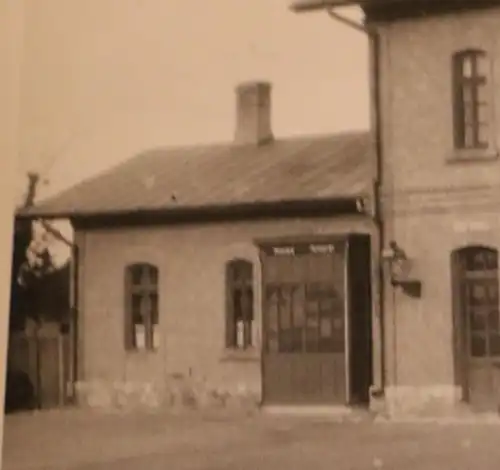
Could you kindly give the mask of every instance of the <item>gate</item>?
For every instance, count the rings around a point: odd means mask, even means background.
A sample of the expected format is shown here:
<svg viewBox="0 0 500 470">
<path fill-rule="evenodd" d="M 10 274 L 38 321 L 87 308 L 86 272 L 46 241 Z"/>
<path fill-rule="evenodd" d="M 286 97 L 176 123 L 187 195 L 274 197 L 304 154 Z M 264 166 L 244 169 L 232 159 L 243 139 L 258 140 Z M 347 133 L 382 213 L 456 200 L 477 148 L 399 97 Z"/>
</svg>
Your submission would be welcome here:
<svg viewBox="0 0 500 470">
<path fill-rule="evenodd" d="M 9 343 L 9 366 L 11 370 L 24 372 L 29 378 L 34 390 L 36 406 L 42 409 L 49 409 L 63 406 L 67 404 L 67 383 L 69 378 L 70 362 L 69 335 L 60 333 L 56 328 L 42 328 L 37 332 L 15 332 L 10 334 Z"/>
</svg>

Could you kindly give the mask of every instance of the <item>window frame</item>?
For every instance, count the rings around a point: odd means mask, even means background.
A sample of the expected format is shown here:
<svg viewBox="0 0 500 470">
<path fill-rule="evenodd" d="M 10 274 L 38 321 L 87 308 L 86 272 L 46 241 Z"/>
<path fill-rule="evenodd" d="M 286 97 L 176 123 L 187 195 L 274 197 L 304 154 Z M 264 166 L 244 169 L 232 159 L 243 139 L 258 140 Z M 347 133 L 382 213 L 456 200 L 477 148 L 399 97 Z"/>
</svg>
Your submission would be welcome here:
<svg viewBox="0 0 500 470">
<path fill-rule="evenodd" d="M 490 72 L 489 55 L 484 49 L 470 48 L 455 52 L 452 57 L 453 112 L 453 138 L 455 152 L 461 153 L 465 158 L 476 156 L 492 157 L 497 155 L 491 155 L 493 122 L 491 109 L 493 105 L 490 93 Z M 463 94 L 468 88 L 471 98 L 471 109 L 472 123 L 466 123 L 466 101 Z M 471 64 L 471 72 L 469 77 L 464 75 L 464 64 L 468 59 Z M 480 71 L 478 65 L 480 60 L 485 61 L 487 68 L 485 72 Z M 472 141 L 469 146 L 466 133 L 468 128 L 472 129 Z M 480 135 L 481 126 L 486 126 L 486 137 L 483 142 Z M 483 105 L 486 109 L 486 118 L 481 116 L 480 109 Z M 482 88 L 487 96 L 482 101 L 479 95 Z"/>
<path fill-rule="evenodd" d="M 226 351 L 239 352 L 243 353 L 254 350 L 256 346 L 254 327 L 256 314 L 255 303 L 256 299 L 254 281 L 254 263 L 250 260 L 242 258 L 234 258 L 226 262 L 225 267 L 225 288 L 226 298 L 225 321 L 225 347 Z M 238 327 L 236 318 L 234 294 L 238 289 L 241 293 L 242 290 L 250 293 L 250 301 L 247 305 L 247 309 L 242 311 L 243 319 L 242 332 L 243 342 L 239 345 L 238 338 Z M 238 279 L 235 274 L 239 269 L 243 277 Z"/>
<path fill-rule="evenodd" d="M 492 345 L 493 337 L 497 342 L 500 338 L 500 326 L 499 283 L 499 252 L 495 247 L 479 245 L 469 245 L 455 251 L 461 266 L 461 295 L 463 299 L 463 316 L 461 320 L 465 329 L 465 353 L 468 360 L 498 360 L 500 356 L 498 344 Z M 483 299 L 477 300 L 473 291 L 478 288 L 487 296 Z M 479 350 L 474 351 L 474 345 L 483 344 Z M 475 264 L 478 259 L 480 264 Z M 493 287 L 493 294 L 490 292 Z"/>
<path fill-rule="evenodd" d="M 158 350 L 159 346 L 155 344 L 155 329 L 159 329 L 160 320 L 159 315 L 160 296 L 159 287 L 160 272 L 157 266 L 148 262 L 135 262 L 128 264 L 125 268 L 125 316 L 124 341 L 126 351 L 133 352 L 153 352 Z M 137 343 L 135 328 L 133 305 L 133 298 L 136 294 L 141 298 L 141 308 L 147 309 L 143 312 L 144 340 L 144 346 L 140 347 Z M 156 314 L 152 305 L 143 303 L 146 296 L 156 296 Z M 138 283 L 134 278 L 134 270 L 139 270 L 140 274 Z M 156 315 L 156 322 L 153 320 Z M 149 272 L 149 276 L 145 273 Z"/>
</svg>

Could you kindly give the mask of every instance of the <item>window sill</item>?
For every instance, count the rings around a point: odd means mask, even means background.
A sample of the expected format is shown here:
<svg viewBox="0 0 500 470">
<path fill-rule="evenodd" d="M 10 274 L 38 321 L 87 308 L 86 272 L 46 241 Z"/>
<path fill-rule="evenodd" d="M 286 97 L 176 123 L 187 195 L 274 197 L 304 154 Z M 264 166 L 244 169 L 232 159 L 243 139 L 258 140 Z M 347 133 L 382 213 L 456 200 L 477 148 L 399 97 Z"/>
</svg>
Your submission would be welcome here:
<svg viewBox="0 0 500 470">
<path fill-rule="evenodd" d="M 156 348 L 154 349 L 130 349 L 126 350 L 127 357 L 128 356 L 136 356 L 134 357 L 141 356 L 149 356 L 156 355 L 160 349 Z"/>
<path fill-rule="evenodd" d="M 453 150 L 447 159 L 448 163 L 472 162 L 483 161 L 496 161 L 499 157 L 499 150 L 492 148 L 486 148 L 484 149 L 457 149 Z"/>
<path fill-rule="evenodd" d="M 231 349 L 225 349 L 222 354 L 221 358 L 221 362 L 235 361 L 237 362 L 241 361 L 243 362 L 247 361 L 252 362 L 259 361 L 261 357 L 260 351 L 255 348 L 250 348 L 245 350 Z"/>
</svg>

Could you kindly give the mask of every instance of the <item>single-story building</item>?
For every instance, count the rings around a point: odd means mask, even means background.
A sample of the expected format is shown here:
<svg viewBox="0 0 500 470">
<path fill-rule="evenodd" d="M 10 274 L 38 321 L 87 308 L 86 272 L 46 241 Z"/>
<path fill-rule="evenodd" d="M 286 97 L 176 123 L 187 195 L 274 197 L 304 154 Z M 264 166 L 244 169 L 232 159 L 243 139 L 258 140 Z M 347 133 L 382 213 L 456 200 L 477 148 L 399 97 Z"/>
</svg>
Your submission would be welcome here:
<svg viewBox="0 0 500 470">
<path fill-rule="evenodd" d="M 79 403 L 94 406 L 123 406 L 140 402 L 158 406 L 244 403 L 255 405 L 367 405 L 382 376 L 378 293 L 380 272 L 378 228 L 373 213 L 376 164 L 370 132 L 356 132 L 275 139 L 271 126 L 271 84 L 253 81 L 236 87 L 236 131 L 233 142 L 180 148 L 158 148 L 143 153 L 44 202 L 27 213 L 30 217 L 70 219 L 75 230 L 75 283 L 73 292 L 76 314 L 73 329 L 75 359 L 72 375 Z"/>
</svg>

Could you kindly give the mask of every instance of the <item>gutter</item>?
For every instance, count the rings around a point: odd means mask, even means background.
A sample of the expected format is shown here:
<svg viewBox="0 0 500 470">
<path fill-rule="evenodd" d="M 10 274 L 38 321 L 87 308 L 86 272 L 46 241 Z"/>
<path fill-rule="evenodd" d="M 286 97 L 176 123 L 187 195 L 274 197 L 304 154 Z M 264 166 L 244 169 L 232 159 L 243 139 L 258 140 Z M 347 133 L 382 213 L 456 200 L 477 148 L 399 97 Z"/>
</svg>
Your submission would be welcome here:
<svg viewBox="0 0 500 470">
<path fill-rule="evenodd" d="M 77 244 L 73 244 L 71 258 L 72 261 L 70 265 L 71 269 L 70 292 L 70 326 L 71 364 L 67 383 L 71 389 L 66 391 L 67 396 L 69 395 L 73 404 L 76 404 L 76 391 L 75 389 L 78 378 L 78 340 L 79 336 L 78 327 L 79 310 L 78 312 L 79 294 L 78 284 L 79 270 L 79 253 Z"/>
<path fill-rule="evenodd" d="M 379 298 L 378 327 L 381 337 L 381 344 L 384 345 L 383 336 L 384 332 L 383 323 L 385 281 L 381 257 L 385 246 L 384 227 L 384 218 L 382 212 L 382 196 L 381 192 L 383 177 L 382 157 L 383 153 L 382 131 L 381 95 L 380 76 L 381 72 L 380 63 L 380 36 L 377 29 L 364 24 L 360 24 L 336 12 L 334 8 L 357 4 L 362 6 L 363 1 L 344 0 L 297 0 L 289 7 L 293 12 L 298 13 L 326 10 L 330 17 L 350 27 L 367 35 L 369 40 L 371 61 L 370 66 L 372 93 L 373 130 L 374 134 L 376 159 L 376 176 L 373 187 L 374 197 L 374 209 L 373 219 L 378 229 L 378 251 L 379 267 L 378 271 L 379 285 L 378 294 Z M 384 395 L 385 379 L 384 355 L 382 350 L 380 369 L 380 383 L 371 392 L 374 397 L 378 397 Z"/>
<path fill-rule="evenodd" d="M 73 221 L 140 220 L 142 224 L 149 219 L 177 222 L 196 222 L 206 220 L 228 220 L 239 218 L 290 216 L 302 215 L 310 212 L 327 213 L 336 212 L 340 214 L 352 213 L 363 214 L 366 210 L 364 201 L 370 192 L 366 191 L 350 196 L 324 197 L 325 198 L 268 201 L 257 201 L 245 203 L 181 206 L 174 206 L 154 208 L 139 208 L 111 210 L 75 211 L 54 212 L 34 209 L 27 211 L 19 211 L 15 217 L 21 219 L 69 219 Z"/>
</svg>

